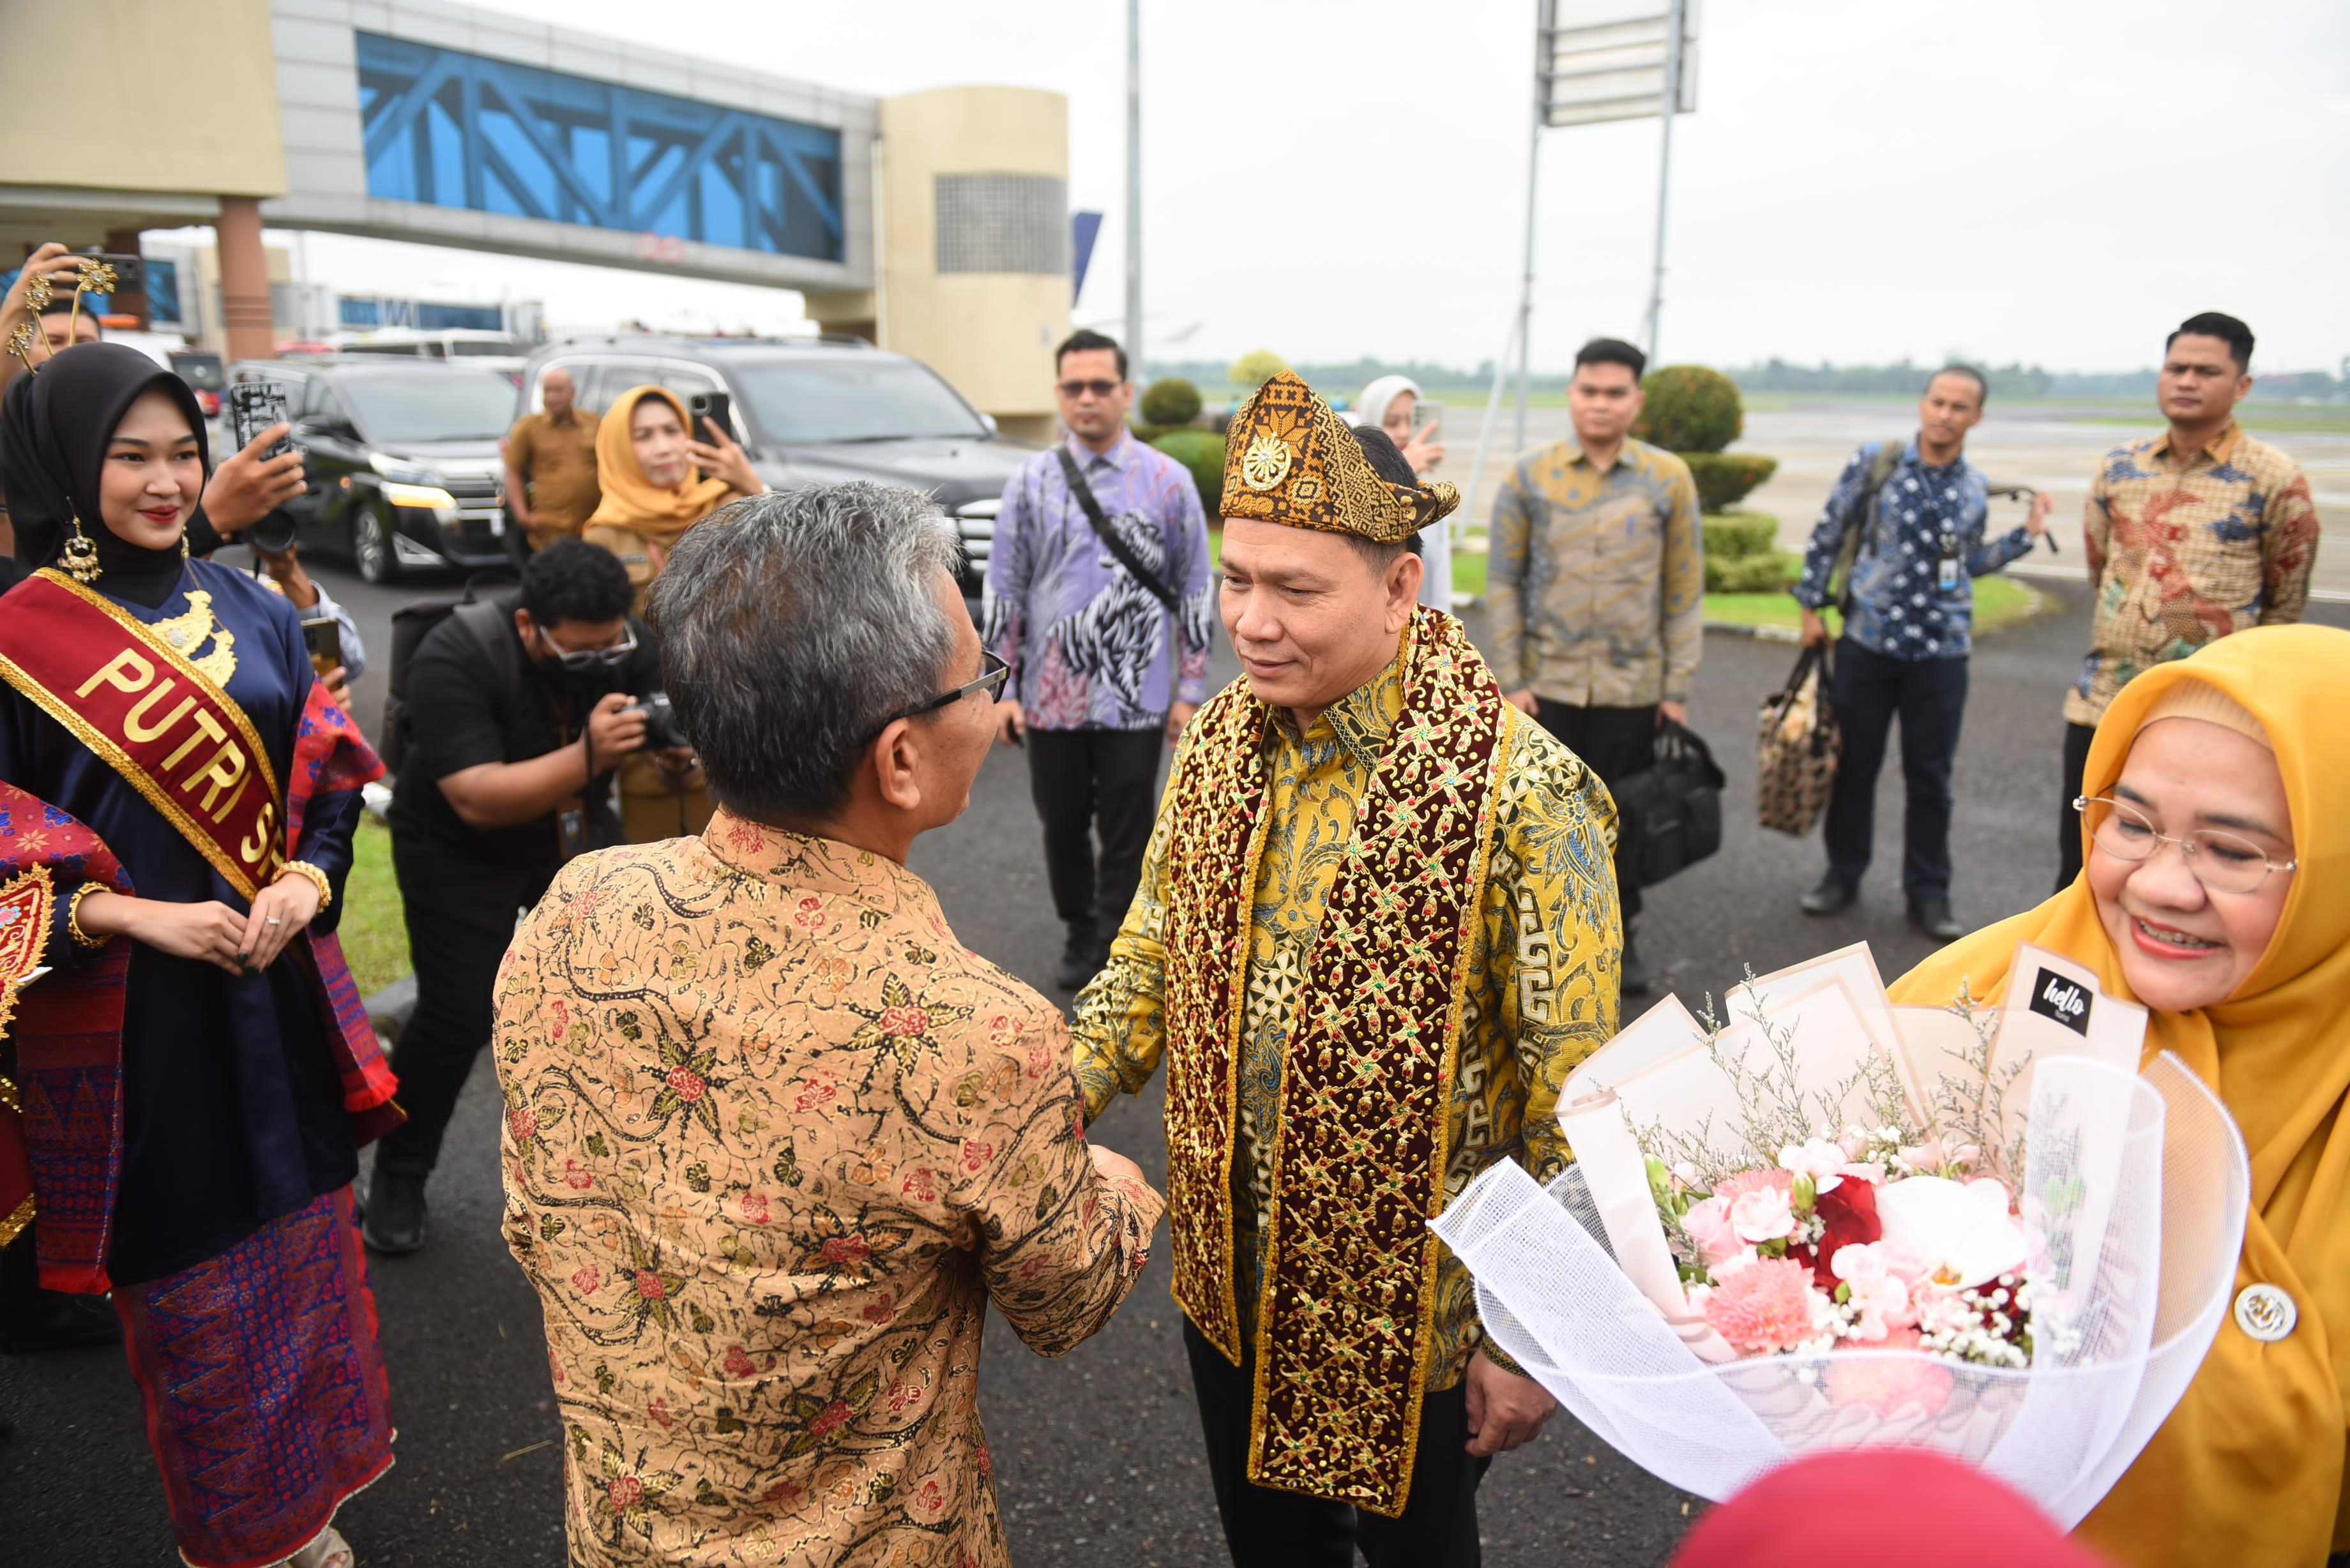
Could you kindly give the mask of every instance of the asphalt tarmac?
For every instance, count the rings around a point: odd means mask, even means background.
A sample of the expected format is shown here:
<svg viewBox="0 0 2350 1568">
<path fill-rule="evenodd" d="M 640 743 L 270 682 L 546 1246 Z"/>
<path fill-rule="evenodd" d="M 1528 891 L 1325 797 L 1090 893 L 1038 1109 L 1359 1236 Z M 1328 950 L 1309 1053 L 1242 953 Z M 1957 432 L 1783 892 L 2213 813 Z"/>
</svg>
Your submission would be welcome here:
<svg viewBox="0 0 2350 1568">
<path fill-rule="evenodd" d="M 367 1568 L 563 1564 L 559 1447 L 537 1304 L 499 1239 L 495 1082 L 484 1065 L 468 1085 L 431 1189 L 432 1237 L 422 1253 L 373 1265 L 398 1436 L 396 1468 L 344 1510 L 339 1524 Z M 1014 1563 L 1076 1567 L 1211 1564 L 1225 1561 L 1180 1336 L 1162 1243 L 1128 1303 L 1103 1333 L 1057 1363 L 1035 1357 L 999 1324 L 988 1332 L 981 1401 Z M 1894 766 L 1881 784 L 1877 860 L 1856 907 L 1834 919 L 1804 919 L 1794 902 L 1823 868 L 1820 846 L 1754 829 L 1753 723 L 1757 702 L 1785 678 L 1795 651 L 1789 644 L 1709 634 L 1691 716 L 1729 775 L 1724 851 L 1648 894 L 1640 942 L 1659 984 L 1694 1003 L 1739 980 L 1865 938 L 1887 977 L 1901 973 L 1930 950 L 1905 927 L 1899 887 L 1900 784 Z M 0 1564 L 160 1568 L 177 1561 L 133 1386 L 118 1351 L 0 1357 L 0 1416 L 16 1432 L 0 1449 Z M 2046 896 L 2055 873 L 2062 692 L 2086 642 L 2085 593 L 2064 584 L 2055 611 L 1981 640 L 1957 774 L 1954 904 L 1962 920 L 1981 925 Z M 1479 1497 L 1486 1563 L 1500 1568 L 1662 1563 L 1701 1505 L 1637 1469 L 1561 1414 L 1532 1445 L 1495 1461 Z M 966 816 L 917 846 L 912 867 L 931 880 L 964 942 L 1042 987 L 1059 951 L 1022 754 L 998 749 L 980 774 Z M 1095 1135 L 1163 1180 L 1165 1160 L 1157 1089 L 1107 1113 Z M 388 658 L 390 609 L 446 585 L 371 590 L 323 564 L 317 575 L 357 612 L 371 653 Z M 385 680 L 380 666 L 360 686 L 359 714 L 372 728 Z M 2343 606 L 2313 607 L 2312 619 L 2350 625 Z"/>
</svg>

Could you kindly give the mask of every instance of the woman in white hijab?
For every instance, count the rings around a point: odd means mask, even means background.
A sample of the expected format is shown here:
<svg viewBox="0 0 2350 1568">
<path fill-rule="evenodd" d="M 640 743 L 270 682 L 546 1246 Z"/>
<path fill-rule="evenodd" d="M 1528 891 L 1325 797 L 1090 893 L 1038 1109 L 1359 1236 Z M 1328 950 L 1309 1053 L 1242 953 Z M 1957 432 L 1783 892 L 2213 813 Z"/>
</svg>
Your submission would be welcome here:
<svg viewBox="0 0 2350 1568">
<path fill-rule="evenodd" d="M 1357 404 L 1353 423 L 1383 431 L 1394 442 L 1416 472 L 1423 478 L 1443 459 L 1445 448 L 1433 439 L 1434 423 L 1415 432 L 1413 420 L 1422 394 L 1416 382 L 1399 374 L 1377 378 L 1365 388 Z M 1424 571 L 1419 602 L 1451 613 L 1451 519 L 1433 524 L 1421 532 Z"/>
</svg>

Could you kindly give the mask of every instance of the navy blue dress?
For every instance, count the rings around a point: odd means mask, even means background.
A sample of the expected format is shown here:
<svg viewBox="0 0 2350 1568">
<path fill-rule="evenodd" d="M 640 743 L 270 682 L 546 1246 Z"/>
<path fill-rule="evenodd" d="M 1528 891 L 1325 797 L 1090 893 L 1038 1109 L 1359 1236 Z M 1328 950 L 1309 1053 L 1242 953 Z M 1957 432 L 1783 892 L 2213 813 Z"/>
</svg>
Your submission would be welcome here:
<svg viewBox="0 0 2350 1568">
<path fill-rule="evenodd" d="M 240 976 L 133 942 L 128 971 L 123 1039 L 124 1146 L 107 1269 L 118 1285 L 153 1281 L 215 1256 L 273 1220 L 352 1182 L 358 1159 L 320 994 L 286 953 L 263 972 Z M 0 777 L 74 815 L 100 837 L 126 868 L 138 897 L 173 902 L 216 900 L 242 913 L 248 906 L 199 852 L 109 766 L 14 689 L 0 683 Z M 233 634 L 236 665 L 225 689 L 263 741 L 282 791 L 287 782 L 297 725 L 314 677 L 294 607 L 243 573 L 198 558 L 175 593 L 155 609 L 114 600 L 126 613 L 150 625 L 188 612 L 187 588 L 208 590 L 215 620 Z M 360 796 L 353 791 L 315 801 L 295 856 L 325 870 L 338 895 L 310 929 L 329 931 L 339 916 Z M 62 929 L 76 884 L 60 883 L 48 962 L 60 967 L 89 956 Z"/>
</svg>

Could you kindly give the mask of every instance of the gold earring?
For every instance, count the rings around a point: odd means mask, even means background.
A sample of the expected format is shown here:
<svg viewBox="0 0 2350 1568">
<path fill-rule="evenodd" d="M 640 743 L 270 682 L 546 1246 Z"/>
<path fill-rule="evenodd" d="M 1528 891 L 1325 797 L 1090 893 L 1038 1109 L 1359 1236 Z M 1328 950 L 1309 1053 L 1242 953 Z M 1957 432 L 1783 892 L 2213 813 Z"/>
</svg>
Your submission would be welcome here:
<svg viewBox="0 0 2350 1568">
<path fill-rule="evenodd" d="M 63 555 L 66 570 L 85 587 L 93 584 L 103 574 L 94 542 L 83 533 L 78 515 L 73 518 L 74 535 L 66 543 Z"/>
<path fill-rule="evenodd" d="M 191 558 L 191 550 L 186 531 L 184 527 L 180 541 L 182 556 L 183 565 L 189 562 Z"/>
</svg>

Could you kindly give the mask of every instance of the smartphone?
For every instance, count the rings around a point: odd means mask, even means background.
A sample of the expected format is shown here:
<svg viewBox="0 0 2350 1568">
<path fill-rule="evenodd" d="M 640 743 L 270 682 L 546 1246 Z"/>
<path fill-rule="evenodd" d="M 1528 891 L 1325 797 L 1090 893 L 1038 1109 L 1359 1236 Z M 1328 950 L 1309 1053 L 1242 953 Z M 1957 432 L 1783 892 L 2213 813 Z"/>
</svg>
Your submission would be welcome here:
<svg viewBox="0 0 2350 1568">
<path fill-rule="evenodd" d="M 329 616 L 317 618 L 305 618 L 300 622 L 305 643 L 315 672 L 322 677 L 343 663 L 340 622 Z"/>
<path fill-rule="evenodd" d="M 707 444 L 710 437 L 702 423 L 705 419 L 730 440 L 735 439 L 731 410 L 731 395 L 723 391 L 705 391 L 690 394 L 687 404 L 692 420 L 691 439 Z"/>
<path fill-rule="evenodd" d="M 134 254 L 104 252 L 99 247 L 94 246 L 74 254 L 113 268 L 116 274 L 115 293 L 136 290 L 141 287 L 141 258 Z"/>
<path fill-rule="evenodd" d="M 269 427 L 287 421 L 286 389 L 280 384 L 265 380 L 234 382 L 225 390 L 230 414 L 234 449 L 240 452 Z M 288 433 L 262 454 L 264 461 L 299 451 Z"/>
</svg>

